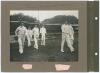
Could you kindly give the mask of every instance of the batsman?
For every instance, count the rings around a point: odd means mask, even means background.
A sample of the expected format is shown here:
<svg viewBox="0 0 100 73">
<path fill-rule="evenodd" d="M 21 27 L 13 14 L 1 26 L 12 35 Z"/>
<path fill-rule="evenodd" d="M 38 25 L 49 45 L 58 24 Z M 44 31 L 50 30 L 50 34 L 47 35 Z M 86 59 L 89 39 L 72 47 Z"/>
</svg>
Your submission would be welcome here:
<svg viewBox="0 0 100 73">
<path fill-rule="evenodd" d="M 31 45 L 32 37 L 32 31 L 30 26 L 28 26 L 27 33 L 28 47 L 32 46 Z"/>
<path fill-rule="evenodd" d="M 19 53 L 22 54 L 23 54 L 24 44 L 27 31 L 27 29 L 24 25 L 24 23 L 21 23 L 19 27 L 17 27 L 16 31 L 15 29 L 15 34 L 18 38 L 19 49 Z"/>
<path fill-rule="evenodd" d="M 72 26 L 66 21 L 64 25 L 63 23 L 61 27 L 62 33 L 62 37 L 61 48 L 61 52 L 64 52 L 64 47 L 63 49 L 65 41 L 67 42 L 67 46 L 69 47 L 71 52 L 74 52 L 73 42 L 74 38 L 73 35 L 74 37 L 74 31 Z"/>
<path fill-rule="evenodd" d="M 36 24 L 35 26 L 32 30 L 34 37 L 34 48 L 38 49 L 38 45 L 39 33 L 39 29 Z"/>
<path fill-rule="evenodd" d="M 46 35 L 47 31 L 46 33 L 46 29 L 43 24 L 41 28 L 40 28 L 41 40 L 41 45 L 44 45 L 45 47 L 45 41 Z"/>
</svg>

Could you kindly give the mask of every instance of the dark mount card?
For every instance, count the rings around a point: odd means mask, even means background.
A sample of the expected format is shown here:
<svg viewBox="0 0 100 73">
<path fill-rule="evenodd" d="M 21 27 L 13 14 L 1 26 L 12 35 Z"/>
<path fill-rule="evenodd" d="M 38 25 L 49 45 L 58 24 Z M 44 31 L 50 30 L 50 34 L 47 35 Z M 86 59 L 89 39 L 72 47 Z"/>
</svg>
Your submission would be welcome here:
<svg viewBox="0 0 100 73">
<path fill-rule="evenodd" d="M 99 2 L 97 1 L 93 1 L 95 2 L 87 2 L 87 21 L 88 19 L 87 24 L 87 28 L 88 26 L 87 31 L 88 29 L 87 34 L 87 48 L 88 46 L 87 51 L 88 51 L 87 56 L 88 57 L 87 62 L 88 66 L 87 64 L 88 68 L 88 71 L 94 71 L 98 72 L 99 70 Z"/>
<path fill-rule="evenodd" d="M 97 1 L 60 1 L 62 2 L 56 1 L 26 1 L 9 1 L 2 1 L 1 4 L 1 35 L 1 46 L 2 44 L 1 51 L 1 71 L 4 72 L 67 72 L 65 71 L 72 72 L 86 72 L 93 71 L 98 72 L 99 70 L 99 2 Z"/>
</svg>

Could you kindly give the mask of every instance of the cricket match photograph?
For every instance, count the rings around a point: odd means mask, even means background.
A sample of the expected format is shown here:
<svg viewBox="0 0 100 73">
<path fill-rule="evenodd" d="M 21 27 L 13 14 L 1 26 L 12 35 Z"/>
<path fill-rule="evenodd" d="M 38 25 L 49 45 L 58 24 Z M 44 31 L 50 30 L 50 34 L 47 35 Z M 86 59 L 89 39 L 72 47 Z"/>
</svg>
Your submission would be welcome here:
<svg viewBox="0 0 100 73">
<path fill-rule="evenodd" d="M 10 50 L 10 61 L 13 62 L 77 62 L 79 59 L 79 34 L 79 22 L 78 24 L 79 18 L 79 11 L 77 10 L 10 10 L 10 30 Z"/>
</svg>

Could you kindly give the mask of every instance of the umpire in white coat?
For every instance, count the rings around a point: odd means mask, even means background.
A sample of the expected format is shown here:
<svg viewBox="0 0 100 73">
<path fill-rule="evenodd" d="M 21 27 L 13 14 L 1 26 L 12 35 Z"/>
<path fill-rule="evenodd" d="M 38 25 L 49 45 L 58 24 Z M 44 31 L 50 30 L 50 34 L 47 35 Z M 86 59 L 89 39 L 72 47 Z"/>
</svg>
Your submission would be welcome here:
<svg viewBox="0 0 100 73">
<path fill-rule="evenodd" d="M 61 48 L 61 52 L 64 52 L 64 47 L 63 49 L 65 41 L 67 42 L 68 47 L 69 47 L 71 52 L 74 52 L 73 43 L 74 38 L 73 35 L 74 37 L 74 32 L 73 27 L 69 24 L 68 23 L 66 20 L 65 25 L 64 23 L 61 27 L 62 33 L 62 37 Z"/>
<path fill-rule="evenodd" d="M 24 25 L 24 23 L 21 23 L 19 27 L 15 30 L 15 35 L 18 36 L 18 40 L 19 48 L 19 53 L 22 54 L 23 54 L 24 44 L 27 31 L 27 29 Z"/>
</svg>

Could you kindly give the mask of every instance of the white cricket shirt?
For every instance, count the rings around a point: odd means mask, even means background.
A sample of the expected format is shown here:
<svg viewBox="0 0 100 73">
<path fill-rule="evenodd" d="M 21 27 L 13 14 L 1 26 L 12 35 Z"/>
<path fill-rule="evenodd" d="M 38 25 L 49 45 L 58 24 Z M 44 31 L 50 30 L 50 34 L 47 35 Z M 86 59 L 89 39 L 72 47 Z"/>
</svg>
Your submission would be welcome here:
<svg viewBox="0 0 100 73">
<path fill-rule="evenodd" d="M 40 33 L 42 34 L 46 34 L 46 28 L 42 27 L 41 29 L 40 27 Z"/>
</svg>

